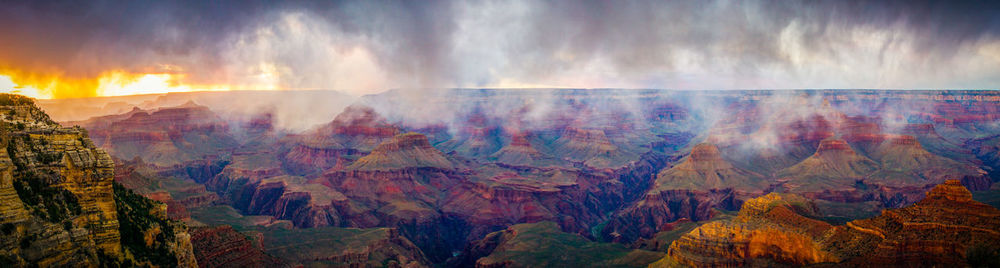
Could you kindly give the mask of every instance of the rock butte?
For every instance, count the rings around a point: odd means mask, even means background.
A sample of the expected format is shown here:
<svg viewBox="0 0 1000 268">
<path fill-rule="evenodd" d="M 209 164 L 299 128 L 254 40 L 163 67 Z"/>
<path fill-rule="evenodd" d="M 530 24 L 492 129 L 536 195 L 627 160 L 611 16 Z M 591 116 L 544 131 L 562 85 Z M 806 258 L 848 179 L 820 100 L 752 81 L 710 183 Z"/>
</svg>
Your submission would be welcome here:
<svg viewBox="0 0 1000 268">
<path fill-rule="evenodd" d="M 668 251 L 668 258 L 675 262 L 698 267 L 732 267 L 748 265 L 772 265 L 776 263 L 799 266 L 821 263 L 839 263 L 850 266 L 958 265 L 965 263 L 967 251 L 970 247 L 1000 248 L 1000 210 L 972 200 L 972 194 L 957 180 L 948 180 L 929 191 L 924 199 L 911 206 L 883 211 L 882 215 L 873 218 L 853 221 L 841 226 L 835 226 L 812 219 L 817 213 L 810 201 L 795 195 L 784 195 L 773 193 L 746 201 L 735 219 L 709 222 L 691 231 L 672 243 Z"/>
</svg>

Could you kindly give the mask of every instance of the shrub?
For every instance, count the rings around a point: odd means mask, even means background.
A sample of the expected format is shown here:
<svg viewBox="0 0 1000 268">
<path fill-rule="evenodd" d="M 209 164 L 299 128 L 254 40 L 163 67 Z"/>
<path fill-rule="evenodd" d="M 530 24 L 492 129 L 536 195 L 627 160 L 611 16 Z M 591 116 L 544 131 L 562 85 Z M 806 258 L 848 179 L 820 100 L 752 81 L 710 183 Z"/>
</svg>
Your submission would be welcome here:
<svg viewBox="0 0 1000 268">
<path fill-rule="evenodd" d="M 4 223 L 0 229 L 0 231 L 2 231 L 4 235 L 11 235 L 16 228 L 16 226 L 12 223 Z"/>
<path fill-rule="evenodd" d="M 172 223 L 169 219 L 154 217 L 153 211 L 159 203 L 135 193 L 115 181 L 113 188 L 117 211 L 122 245 L 135 256 L 137 261 L 148 261 L 159 266 L 171 267 L 176 266 L 176 258 L 167 246 L 167 242 L 174 240 L 174 233 Z M 146 231 L 157 226 L 162 230 L 155 238 L 155 242 L 151 246 L 147 246 L 143 238 Z"/>
</svg>

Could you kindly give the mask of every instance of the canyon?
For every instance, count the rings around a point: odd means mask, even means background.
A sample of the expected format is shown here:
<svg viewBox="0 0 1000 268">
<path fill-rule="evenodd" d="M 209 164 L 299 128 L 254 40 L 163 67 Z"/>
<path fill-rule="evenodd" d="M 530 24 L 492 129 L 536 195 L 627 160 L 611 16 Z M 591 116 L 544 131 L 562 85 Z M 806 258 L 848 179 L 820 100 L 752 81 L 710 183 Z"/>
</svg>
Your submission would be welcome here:
<svg viewBox="0 0 1000 268">
<path fill-rule="evenodd" d="M 63 174 L 44 179 L 71 194 L 79 203 L 79 213 L 67 208 L 74 227 L 60 232 L 36 230 L 17 224 L 15 237 L 37 236 L 67 249 L 90 243 L 114 257 L 123 236 L 114 232 L 117 212 L 110 194 L 112 183 L 153 201 L 160 230 L 171 229 L 175 234 L 153 244 L 172 250 L 187 249 L 174 261 L 206 267 L 263 266 L 525 267 L 540 266 L 693 266 L 698 267 L 830 264 L 904 266 L 925 261 L 943 265 L 973 263 L 971 257 L 996 253 L 996 208 L 971 199 L 996 195 L 1000 164 L 1000 95 L 994 91 L 871 91 L 867 90 L 737 91 L 591 90 L 559 89 L 528 91 L 493 89 L 450 89 L 414 96 L 393 91 L 357 98 L 309 128 L 290 128 L 276 110 L 234 110 L 216 99 L 219 93 L 191 93 L 94 102 L 117 103 L 86 119 L 77 117 L 57 123 L 30 104 L 9 105 L 5 137 L 12 159 L 32 159 L 23 169 L 10 159 L 6 178 L 26 178 L 25 169 L 38 174 Z M 54 253 L 23 253 L 13 244 L 4 246 L 19 264 L 88 259 L 99 254 L 86 247 Z M 19 224 L 33 217 L 29 209 L 3 203 L 0 221 Z M 9 185 L 3 200 L 19 198 Z M 59 100 L 47 100 L 42 107 L 59 107 Z M 940 237 L 942 230 L 961 235 Z"/>
</svg>

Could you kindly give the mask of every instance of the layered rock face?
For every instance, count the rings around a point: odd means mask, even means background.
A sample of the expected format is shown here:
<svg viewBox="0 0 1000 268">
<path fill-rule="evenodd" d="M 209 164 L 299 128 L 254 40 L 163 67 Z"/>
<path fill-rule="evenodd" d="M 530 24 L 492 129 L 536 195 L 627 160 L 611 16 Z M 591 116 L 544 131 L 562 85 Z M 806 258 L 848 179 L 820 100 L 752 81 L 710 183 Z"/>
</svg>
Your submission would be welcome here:
<svg viewBox="0 0 1000 268">
<path fill-rule="evenodd" d="M 777 176 L 797 178 L 790 183 L 810 188 L 824 188 L 832 186 L 848 186 L 853 185 L 855 180 L 861 179 L 878 169 L 878 163 L 854 151 L 848 143 L 839 139 L 826 139 L 819 144 L 815 154 L 795 165 L 779 172 Z"/>
<path fill-rule="evenodd" d="M 380 144 L 369 154 L 359 159 L 346 168 L 349 170 L 362 171 L 380 171 L 391 170 L 405 168 L 426 168 L 453 169 L 452 163 L 439 151 L 435 148 L 431 146 L 427 139 L 424 135 L 416 133 L 407 133 L 398 135 L 387 141 Z"/>
<path fill-rule="evenodd" d="M 259 267 L 263 268 L 272 267 L 281 267 L 285 265 L 281 260 L 263 252 L 259 243 L 254 243 L 248 240 L 246 236 L 237 232 L 231 226 L 220 226 L 216 227 L 199 227 L 191 229 L 191 238 L 193 242 L 194 254 L 200 267 L 204 268 L 227 267 Z"/>
<path fill-rule="evenodd" d="M 712 217 L 712 210 L 719 207 L 726 208 L 735 208 L 738 204 L 737 198 L 760 193 L 768 187 L 768 182 L 761 175 L 735 167 L 723 158 L 715 145 L 702 143 L 695 146 L 689 155 L 680 164 L 664 170 L 658 174 L 651 190 L 647 192 L 644 198 L 618 215 L 603 232 L 606 238 L 628 242 L 640 237 L 648 237 L 661 230 L 661 226 L 682 218 L 693 220 L 704 220 Z"/>
<path fill-rule="evenodd" d="M 342 169 L 358 158 L 373 150 L 377 145 L 402 132 L 398 128 L 387 123 L 386 120 L 369 107 L 360 105 L 354 105 L 348 107 L 328 124 L 324 125 L 319 128 L 301 135 L 289 137 L 284 141 L 282 146 L 287 147 L 281 156 L 284 166 L 293 174 L 302 175 L 324 171 L 328 169 Z"/>
<path fill-rule="evenodd" d="M 132 159 L 139 157 L 148 163 L 164 166 L 170 166 L 218 155 L 223 151 L 236 145 L 236 141 L 229 131 L 229 125 L 206 107 L 190 102 L 179 106 L 164 108 L 151 111 L 132 111 L 127 118 L 110 118 L 100 121 L 95 121 L 88 125 L 83 125 L 90 131 L 98 145 L 108 150 L 113 156 L 123 159 Z"/>
<path fill-rule="evenodd" d="M 453 151 L 459 155 L 478 158 L 490 155 L 498 151 L 502 146 L 502 129 L 495 123 L 490 120 L 485 114 L 480 111 L 474 111 L 464 123 L 455 136 L 438 146 L 442 151 Z"/>
<path fill-rule="evenodd" d="M 448 225 L 436 205 L 447 189 L 456 186 L 461 180 L 461 175 L 454 169 L 451 161 L 445 158 L 441 152 L 430 146 L 425 136 L 412 133 L 398 135 L 380 144 L 368 155 L 360 159 L 344 170 L 326 173 L 319 179 L 323 184 L 344 194 L 348 199 L 338 201 L 333 203 L 346 225 L 360 227 L 391 226 L 398 227 L 417 244 L 435 254 L 432 258 L 440 258 L 463 240 L 465 235 L 454 235 L 463 231 L 460 227 Z"/>
<path fill-rule="evenodd" d="M 510 165 L 525 166 L 531 166 L 551 158 L 544 155 L 532 146 L 526 134 L 519 133 L 511 136 L 510 144 L 503 147 L 490 157 L 497 162 Z"/>
<path fill-rule="evenodd" d="M 642 148 L 637 148 L 625 142 L 641 142 L 643 137 L 624 137 L 612 129 L 580 127 L 571 126 L 564 129 L 558 138 L 552 144 L 549 154 L 568 161 L 581 163 L 588 167 L 599 169 L 615 169 L 620 168 L 634 161 L 644 152 Z M 618 130 L 624 132 L 628 130 Z M 628 133 L 632 135 L 637 133 Z"/>
<path fill-rule="evenodd" d="M 77 261 L 97 265 L 97 251 L 116 257 L 122 256 L 117 217 L 111 188 L 113 180 L 113 164 L 107 154 L 95 148 L 87 137 L 86 131 L 78 128 L 62 128 L 52 122 L 28 98 L 5 94 L 0 97 L 4 101 L 3 142 L 7 149 L 2 155 L 1 163 L 5 163 L 1 191 L 5 199 L 2 220 L 6 230 L 4 251 L 19 262 L 55 265 L 71 263 Z"/>
<path fill-rule="evenodd" d="M 441 204 L 441 212 L 463 219 L 471 226 L 469 238 L 477 238 L 508 225 L 527 222 L 550 221 L 558 223 L 563 231 L 591 236 L 589 228 L 604 220 L 606 212 L 622 203 L 623 188 L 620 182 L 604 176 L 596 176 L 576 171 L 556 169 L 522 168 L 507 168 L 489 165 L 480 168 L 467 177 L 467 181 L 449 190 L 447 196 Z"/>
<path fill-rule="evenodd" d="M 343 194 L 322 184 L 306 182 L 304 178 L 292 176 L 279 176 L 241 185 L 239 190 L 230 194 L 230 199 L 234 206 L 247 214 L 256 215 L 269 215 L 279 219 L 291 220 L 294 225 L 299 227 L 340 226 L 345 223 L 335 204 L 347 204 L 347 199 Z"/>
<path fill-rule="evenodd" d="M 716 221 L 705 224 L 695 229 L 673 242 L 668 249 L 668 254 L 675 262 L 697 267 L 736 267 L 750 265 L 760 265 L 772 262 L 796 265 L 802 265 L 826 262 L 835 262 L 839 260 L 835 255 L 824 250 L 820 241 L 824 232 L 832 228 L 829 224 L 802 216 L 797 213 L 815 213 L 815 208 L 802 197 L 772 193 L 761 197 L 749 200 L 743 204 L 738 216 L 731 220 Z"/>
<path fill-rule="evenodd" d="M 882 215 L 873 218 L 853 221 L 841 226 L 835 226 L 809 218 L 816 215 L 816 207 L 797 195 L 780 195 L 774 193 L 747 201 L 735 219 L 711 222 L 697 228 L 672 243 L 668 251 L 668 257 L 673 262 L 699 267 L 725 267 L 784 264 L 797 266 L 821 263 L 837 263 L 848 266 L 915 266 L 962 265 L 974 260 L 965 258 L 974 250 L 993 252 L 1000 249 L 1000 210 L 972 200 L 972 194 L 957 180 L 950 180 L 930 190 L 924 199 L 911 206 L 883 211 Z"/>
<path fill-rule="evenodd" d="M 941 182 L 948 178 L 961 179 L 966 186 L 974 190 L 987 190 L 990 184 L 986 172 L 970 164 L 961 162 L 931 153 L 926 150 L 916 137 L 908 135 L 891 135 L 871 153 L 872 157 L 882 163 L 881 171 L 873 176 L 873 183 L 903 187 L 923 186 Z"/>
<path fill-rule="evenodd" d="M 924 199 L 911 206 L 883 211 L 882 215 L 874 218 L 849 222 L 846 226 L 839 226 L 829 237 L 825 243 L 829 248 L 842 256 L 848 264 L 862 266 L 902 266 L 961 265 L 967 263 L 969 251 L 975 248 L 984 249 L 988 252 L 1000 250 L 1000 209 L 972 200 L 972 194 L 957 180 L 949 180 L 930 190 Z"/>
<path fill-rule="evenodd" d="M 704 190 L 733 188 L 748 192 L 759 191 L 767 188 L 769 184 L 761 175 L 735 167 L 730 163 L 722 158 L 721 154 L 716 146 L 702 143 L 693 147 L 688 158 L 677 165 L 658 174 L 654 190 L 669 189 Z"/>
<path fill-rule="evenodd" d="M 0 252 L 11 265 L 22 266 L 30 264 L 45 266 L 89 266 L 121 264 L 140 264 L 190 267 L 195 265 L 184 226 L 166 221 L 166 207 L 160 204 L 153 210 L 154 201 L 120 192 L 113 186 L 114 164 L 108 154 L 94 146 L 84 129 L 61 127 L 53 122 L 26 97 L 4 94 L 0 96 L 0 109 L 3 113 L 2 140 L 7 150 L 0 155 L 1 170 L 0 193 L 4 205 L 0 206 L 0 223 L 3 227 L 3 242 L 0 246 Z M 142 234 L 147 236 L 146 242 L 134 243 L 133 238 L 142 239 Z M 153 220 L 159 220 L 163 224 L 149 225 Z M 132 210 L 138 202 L 145 206 Z"/>
</svg>

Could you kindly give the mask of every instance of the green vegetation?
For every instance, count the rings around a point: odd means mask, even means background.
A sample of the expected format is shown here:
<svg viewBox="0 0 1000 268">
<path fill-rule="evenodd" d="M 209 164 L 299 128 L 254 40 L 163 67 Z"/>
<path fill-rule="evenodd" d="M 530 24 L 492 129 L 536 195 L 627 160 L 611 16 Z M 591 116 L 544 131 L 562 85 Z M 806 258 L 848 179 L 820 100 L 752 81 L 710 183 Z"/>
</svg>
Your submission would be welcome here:
<svg viewBox="0 0 1000 268">
<path fill-rule="evenodd" d="M 2 93 L 4 94 L 0 94 L 0 106 L 14 106 L 29 105 L 33 105 L 34 103 L 32 99 L 21 95 Z"/>
<path fill-rule="evenodd" d="M 12 223 L 4 223 L 0 228 L 5 236 L 7 235 L 11 235 L 16 228 L 16 226 Z"/>
<path fill-rule="evenodd" d="M 230 206 L 226 205 L 220 205 L 209 207 L 198 207 L 189 209 L 192 219 L 196 221 L 210 226 L 223 225 L 230 225 L 236 230 L 242 232 L 253 230 L 260 230 L 258 224 L 269 222 L 270 216 L 244 216 Z"/>
<path fill-rule="evenodd" d="M 835 202 L 818 199 L 813 201 L 822 215 L 818 217 L 814 217 L 810 215 L 805 215 L 818 220 L 827 222 L 834 225 L 842 225 L 854 220 L 871 218 L 879 215 L 883 208 L 880 202 L 874 201 L 849 203 Z"/>
<path fill-rule="evenodd" d="M 141 262 L 148 261 L 153 264 L 163 267 L 173 267 L 177 265 L 177 260 L 175 255 L 168 246 L 168 242 L 174 241 L 174 224 L 179 224 L 164 218 L 155 217 L 155 211 L 160 203 L 146 198 L 127 189 L 115 182 L 113 188 L 117 211 L 122 245 L 124 249 L 132 253 L 137 261 Z M 155 228 L 159 230 L 155 235 L 153 244 L 148 247 L 144 239 L 149 232 L 153 232 Z"/>
<path fill-rule="evenodd" d="M 401 255 L 412 258 L 421 254 L 414 249 L 406 247 L 404 242 L 391 240 L 391 228 L 348 228 L 330 227 L 294 228 L 289 221 L 285 224 L 272 224 L 269 216 L 244 216 L 230 206 L 221 205 L 217 206 L 190 209 L 192 220 L 211 226 L 230 225 L 235 230 L 244 234 L 253 233 L 262 234 L 260 242 L 268 255 L 298 263 L 307 267 L 341 267 L 349 264 L 329 260 L 329 256 L 338 255 L 346 251 L 360 251 L 376 244 L 379 250 L 373 251 L 365 263 L 370 267 L 391 267 L 393 262 L 398 263 Z M 391 243 L 383 245 L 379 241 L 390 241 Z M 258 236 L 250 235 L 250 239 Z"/>
<path fill-rule="evenodd" d="M 116 257 L 109 255 L 102 250 L 99 250 L 97 254 L 98 258 L 99 267 L 110 268 L 118 268 L 133 267 L 137 267 L 131 259 L 120 259 Z"/>
<path fill-rule="evenodd" d="M 45 182 L 45 179 L 30 171 L 25 172 L 21 172 L 17 179 L 15 179 L 13 185 L 19 197 L 34 215 L 51 222 L 60 222 L 82 213 L 79 202 L 74 194 L 69 191 L 59 187 L 54 187 Z"/>
<path fill-rule="evenodd" d="M 657 233 L 651 238 L 642 242 L 639 246 L 640 249 L 648 250 L 652 251 L 665 252 L 672 242 L 705 222 L 683 222 L 674 226 L 674 228 L 668 231 L 662 231 Z"/>
<path fill-rule="evenodd" d="M 662 258 L 664 254 L 643 250 L 631 250 L 620 244 L 612 243 L 599 243 L 588 240 L 580 235 L 562 232 L 557 224 L 550 222 L 515 225 L 504 231 L 493 233 L 487 236 L 503 235 L 501 242 L 490 255 L 478 260 L 495 264 L 511 261 L 514 265 L 529 267 L 549 267 L 553 266 L 572 267 L 643 267 Z"/>
<path fill-rule="evenodd" d="M 0 93 L 0 106 L 30 106 L 33 108 L 31 114 L 37 121 L 52 124 L 56 124 L 49 116 L 36 106 L 32 99 L 24 96 L 14 94 Z M 6 112 L 9 117 L 17 114 L 14 110 L 9 110 Z M 24 124 L 19 122 L 18 129 L 23 131 L 24 127 Z"/>
</svg>

